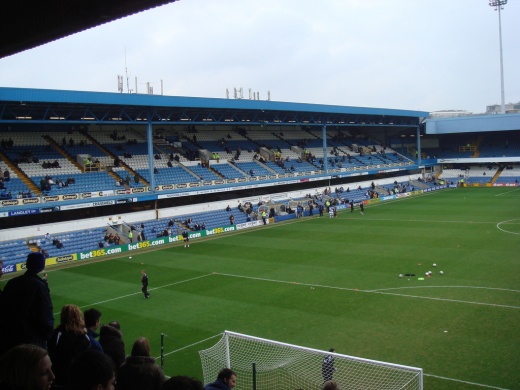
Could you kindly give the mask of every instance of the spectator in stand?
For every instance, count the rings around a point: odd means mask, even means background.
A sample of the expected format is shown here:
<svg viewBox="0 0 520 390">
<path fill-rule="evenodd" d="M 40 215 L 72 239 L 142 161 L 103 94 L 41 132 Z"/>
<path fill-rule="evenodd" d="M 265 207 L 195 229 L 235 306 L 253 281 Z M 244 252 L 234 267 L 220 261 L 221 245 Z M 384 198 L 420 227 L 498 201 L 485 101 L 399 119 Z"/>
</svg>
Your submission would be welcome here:
<svg viewBox="0 0 520 390">
<path fill-rule="evenodd" d="M 0 355 L 15 346 L 23 343 L 36 345 L 43 348 L 47 348 L 47 340 L 51 334 L 54 326 L 53 307 L 49 290 L 43 281 L 38 275 L 45 267 L 45 258 L 40 252 L 32 252 L 27 256 L 26 267 L 27 271 L 23 274 L 8 281 L 4 288 L 0 305 L 0 340 Z"/>
<path fill-rule="evenodd" d="M 223 368 L 219 373 L 216 381 L 205 386 L 204 390 L 227 390 L 235 388 L 236 384 L 237 374 L 232 370 L 228 368 Z"/>
<path fill-rule="evenodd" d="M 82 312 L 77 305 L 68 304 L 62 307 L 60 318 L 60 324 L 54 331 L 49 341 L 48 349 L 53 365 L 53 370 L 56 376 L 56 385 L 65 386 L 67 382 L 71 363 L 74 358 L 82 352 L 88 350 L 91 345 L 87 332 Z"/>
<path fill-rule="evenodd" d="M 120 324 L 116 321 L 112 321 L 107 325 L 103 325 L 100 330 L 100 334 L 99 341 L 102 347 L 105 354 L 111 357 L 114 362 L 116 366 L 116 372 L 123 363 L 124 363 L 126 355 L 125 352 L 125 346 L 122 333 L 120 329 Z"/>
<path fill-rule="evenodd" d="M 185 376 L 176 376 L 172 377 L 163 383 L 160 390 L 203 390 L 204 386 L 198 379 Z"/>
<path fill-rule="evenodd" d="M 87 350 L 77 355 L 71 363 L 69 379 L 67 390 L 114 390 L 115 382 L 115 371 L 114 362 L 107 356 L 100 351 L 92 350 Z"/>
<path fill-rule="evenodd" d="M 165 379 L 163 371 L 156 363 L 155 358 L 150 356 L 150 347 L 148 339 L 141 337 L 134 342 L 132 349 L 131 355 L 127 357 L 124 363 L 119 369 L 117 381 L 117 390 L 159 390 Z"/>
<path fill-rule="evenodd" d="M 52 368 L 52 363 L 46 350 L 40 347 L 29 344 L 22 344 L 11 349 L 0 357 L 0 389 L 5 390 L 49 390 L 55 378 Z"/>
<path fill-rule="evenodd" d="M 87 334 L 89 338 L 91 345 L 90 349 L 95 349 L 101 352 L 104 352 L 98 340 L 99 335 L 96 331 L 100 325 L 101 312 L 94 308 L 92 308 L 85 311 L 84 314 L 85 325 L 87 329 Z"/>
<path fill-rule="evenodd" d="M 10 180 L 10 173 L 8 169 L 7 168 L 4 172 L 4 180 L 5 182 L 9 182 Z"/>
</svg>

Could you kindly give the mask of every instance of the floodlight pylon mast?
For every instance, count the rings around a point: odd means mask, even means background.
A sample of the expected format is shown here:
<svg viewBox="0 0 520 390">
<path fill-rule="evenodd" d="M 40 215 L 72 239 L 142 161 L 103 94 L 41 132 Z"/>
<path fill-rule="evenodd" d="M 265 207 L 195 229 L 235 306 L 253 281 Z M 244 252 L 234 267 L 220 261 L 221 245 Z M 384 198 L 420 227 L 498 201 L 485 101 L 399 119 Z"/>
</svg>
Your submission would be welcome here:
<svg viewBox="0 0 520 390">
<path fill-rule="evenodd" d="M 499 28 L 499 35 L 500 57 L 500 66 L 501 88 L 501 113 L 505 115 L 505 101 L 504 84 L 503 61 L 502 35 L 501 22 L 501 11 L 506 3 L 507 5 L 507 0 L 489 0 L 489 6 L 494 7 L 496 12 L 498 10 Z"/>
</svg>

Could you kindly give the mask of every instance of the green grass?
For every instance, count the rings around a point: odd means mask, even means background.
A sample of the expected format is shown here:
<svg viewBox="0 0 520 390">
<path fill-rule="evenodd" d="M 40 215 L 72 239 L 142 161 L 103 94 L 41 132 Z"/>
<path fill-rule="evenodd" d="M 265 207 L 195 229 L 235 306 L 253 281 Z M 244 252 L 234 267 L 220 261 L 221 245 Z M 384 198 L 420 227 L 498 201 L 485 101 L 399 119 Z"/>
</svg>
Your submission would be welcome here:
<svg viewBox="0 0 520 390">
<path fill-rule="evenodd" d="M 165 333 L 165 373 L 170 376 L 184 374 L 203 379 L 198 352 L 218 342 L 217 335 L 227 330 L 322 350 L 332 347 L 339 353 L 423 368 L 425 389 L 483 389 L 482 385 L 506 389 L 520 389 L 520 190 L 516 188 L 467 188 L 439 192 L 366 207 L 365 214 L 341 212 L 338 218 L 306 218 L 192 242 L 189 250 L 178 244 L 164 249 L 96 263 L 83 262 L 71 267 L 49 271 L 49 281 L 56 313 L 65 303 L 73 303 L 85 308 L 96 307 L 103 312 L 102 323 L 117 319 L 121 323 L 128 352 L 137 336 L 147 336 L 151 341 L 153 354 L 159 356 L 160 333 Z M 140 292 L 140 272 L 144 267 L 149 275 L 151 299 L 145 300 Z M 416 273 L 416 278 L 398 278 L 399 273 Z M 428 270 L 434 271 L 433 277 L 418 281 Z"/>
</svg>

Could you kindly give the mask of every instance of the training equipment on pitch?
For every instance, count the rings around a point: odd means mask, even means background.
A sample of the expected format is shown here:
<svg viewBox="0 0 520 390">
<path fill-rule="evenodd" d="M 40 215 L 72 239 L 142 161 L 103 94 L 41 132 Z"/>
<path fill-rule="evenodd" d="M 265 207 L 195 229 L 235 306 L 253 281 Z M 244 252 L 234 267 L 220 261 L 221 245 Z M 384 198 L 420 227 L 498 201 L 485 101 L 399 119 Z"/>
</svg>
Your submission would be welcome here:
<svg viewBox="0 0 520 390">
<path fill-rule="evenodd" d="M 442 271 L 443 270 L 439 271 L 439 274 L 443 275 L 445 273 Z"/>
<path fill-rule="evenodd" d="M 403 274 L 399 274 L 399 278 L 402 278 L 403 276 Z"/>
<path fill-rule="evenodd" d="M 333 378 L 341 388 L 364 389 L 391 389 L 410 390 L 423 389 L 423 369 L 366 359 L 313 349 L 255 337 L 228 331 L 225 331 L 219 342 L 206 350 L 199 351 L 205 384 L 214 381 L 219 371 L 225 366 L 237 372 L 241 389 L 283 390 L 288 389 L 317 389 L 323 386 L 322 365 L 323 359 L 329 355 L 334 357 L 334 367 Z"/>
<path fill-rule="evenodd" d="M 433 263 L 433 267 L 436 267 L 437 266 L 436 263 Z"/>
</svg>

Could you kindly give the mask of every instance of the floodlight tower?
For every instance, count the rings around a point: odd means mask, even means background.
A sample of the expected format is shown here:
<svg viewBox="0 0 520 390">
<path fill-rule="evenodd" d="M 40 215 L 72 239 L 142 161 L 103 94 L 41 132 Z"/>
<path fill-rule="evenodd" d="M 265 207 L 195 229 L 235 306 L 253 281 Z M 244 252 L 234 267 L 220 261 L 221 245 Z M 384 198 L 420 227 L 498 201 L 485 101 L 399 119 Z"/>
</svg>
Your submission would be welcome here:
<svg viewBox="0 0 520 390">
<path fill-rule="evenodd" d="M 507 5 L 507 0 L 489 0 L 489 6 L 494 7 L 495 11 L 498 11 L 499 27 L 499 33 L 500 55 L 500 65 L 501 87 L 501 113 L 505 115 L 505 107 L 504 86 L 503 63 L 502 37 L 501 28 L 501 11 L 506 3 Z"/>
</svg>

